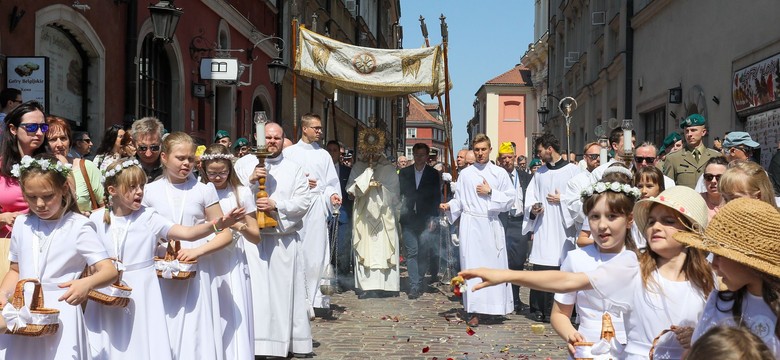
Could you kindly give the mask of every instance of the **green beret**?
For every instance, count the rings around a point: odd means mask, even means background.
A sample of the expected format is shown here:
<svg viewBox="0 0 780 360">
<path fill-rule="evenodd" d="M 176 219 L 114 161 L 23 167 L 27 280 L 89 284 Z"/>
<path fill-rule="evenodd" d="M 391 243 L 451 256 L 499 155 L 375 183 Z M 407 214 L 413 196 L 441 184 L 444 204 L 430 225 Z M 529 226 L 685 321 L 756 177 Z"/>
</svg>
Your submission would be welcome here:
<svg viewBox="0 0 780 360">
<path fill-rule="evenodd" d="M 680 126 L 683 129 L 690 126 L 702 126 L 706 125 L 706 121 L 704 117 L 702 115 L 698 114 L 691 114 L 683 120 L 681 121 Z"/>
<path fill-rule="evenodd" d="M 678 133 L 674 132 L 672 132 L 664 138 L 662 148 L 664 148 L 672 146 L 678 141 L 679 141 L 683 140 L 682 136 Z"/>
<path fill-rule="evenodd" d="M 245 146 L 249 145 L 249 143 L 247 139 L 242 137 L 237 139 L 234 145 L 233 144 L 234 149 L 237 149 L 243 146 Z"/>
<path fill-rule="evenodd" d="M 533 158 L 529 164 L 529 168 L 536 166 L 540 166 L 542 165 L 542 161 L 538 158 Z"/>
<path fill-rule="evenodd" d="M 218 130 L 215 135 L 214 140 L 216 142 L 219 140 L 230 136 L 228 132 L 224 130 Z"/>
</svg>

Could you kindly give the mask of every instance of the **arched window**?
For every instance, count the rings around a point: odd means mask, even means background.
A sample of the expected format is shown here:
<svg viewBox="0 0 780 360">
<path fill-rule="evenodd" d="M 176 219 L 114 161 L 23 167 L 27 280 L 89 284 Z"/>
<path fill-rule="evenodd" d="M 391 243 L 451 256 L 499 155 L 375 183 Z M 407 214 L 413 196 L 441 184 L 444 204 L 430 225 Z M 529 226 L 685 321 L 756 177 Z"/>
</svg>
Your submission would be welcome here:
<svg viewBox="0 0 780 360">
<path fill-rule="evenodd" d="M 139 63 L 139 94 L 138 98 L 139 108 L 139 117 L 152 116 L 157 117 L 164 125 L 166 129 L 172 130 L 172 117 L 171 113 L 172 107 L 172 88 L 171 69 L 170 62 L 163 43 L 158 41 L 153 41 L 153 34 L 149 33 L 145 38 L 143 42 Z"/>
</svg>

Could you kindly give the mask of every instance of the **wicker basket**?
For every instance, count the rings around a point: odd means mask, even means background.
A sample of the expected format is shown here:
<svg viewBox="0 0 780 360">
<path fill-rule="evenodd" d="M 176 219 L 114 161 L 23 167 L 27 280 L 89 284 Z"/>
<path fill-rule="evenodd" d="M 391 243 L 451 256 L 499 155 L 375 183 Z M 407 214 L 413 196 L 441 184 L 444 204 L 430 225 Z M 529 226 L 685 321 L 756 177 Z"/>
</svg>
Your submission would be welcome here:
<svg viewBox="0 0 780 360">
<path fill-rule="evenodd" d="M 119 270 L 116 281 L 112 284 L 106 287 L 98 289 L 93 289 L 88 292 L 88 299 L 97 302 L 106 306 L 117 307 L 126 307 L 129 303 L 130 298 L 129 297 L 132 290 L 122 279 L 122 275 L 123 271 Z M 117 266 L 122 262 L 116 259 L 112 259 Z"/>
<path fill-rule="evenodd" d="M 182 261 L 176 260 L 181 247 L 180 242 L 176 240 L 171 240 L 168 244 L 164 258 L 154 257 L 156 273 L 159 278 L 181 280 L 189 279 L 195 276 L 197 269 L 197 261 Z"/>
<path fill-rule="evenodd" d="M 649 360 L 653 360 L 654 356 L 655 349 L 661 337 L 672 330 L 670 329 L 664 329 L 660 334 L 655 337 L 652 343 L 652 345 L 649 352 Z"/>
<path fill-rule="evenodd" d="M 607 341 L 611 341 L 615 336 L 615 330 L 611 318 L 610 314 L 605 312 L 602 317 L 602 326 L 601 339 L 605 339 Z M 574 360 L 593 360 L 593 357 L 579 357 L 578 353 L 581 354 L 590 354 L 591 347 L 593 347 L 595 343 L 591 342 L 577 342 L 572 345 L 575 347 L 575 353 Z"/>
<path fill-rule="evenodd" d="M 23 327 L 9 328 L 7 334 L 35 337 L 50 335 L 55 334 L 59 327 L 59 315 L 60 311 L 56 309 L 44 308 L 44 298 L 42 289 L 40 283 L 37 279 L 23 279 L 17 283 L 12 300 L 10 304 L 17 310 L 25 307 L 24 290 L 24 285 L 29 282 L 35 284 L 31 302 L 29 309 L 32 319 L 27 319 L 27 325 Z"/>
</svg>

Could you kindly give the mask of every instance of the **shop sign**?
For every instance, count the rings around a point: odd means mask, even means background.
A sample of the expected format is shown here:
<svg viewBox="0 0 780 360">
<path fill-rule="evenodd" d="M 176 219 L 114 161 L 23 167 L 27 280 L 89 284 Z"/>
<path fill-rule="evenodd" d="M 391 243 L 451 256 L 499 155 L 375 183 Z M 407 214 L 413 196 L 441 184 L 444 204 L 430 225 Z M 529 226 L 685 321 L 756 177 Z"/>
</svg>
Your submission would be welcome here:
<svg viewBox="0 0 780 360">
<path fill-rule="evenodd" d="M 45 110 L 47 105 L 48 69 L 48 57 L 18 57 L 8 56 L 6 62 L 6 72 L 7 76 L 6 87 L 20 89 L 23 101 L 35 100 L 41 103 Z"/>
<path fill-rule="evenodd" d="M 235 81 L 239 78 L 239 67 L 238 60 L 234 58 L 205 58 L 201 60 L 200 67 L 200 77 L 205 80 L 212 80 Z"/>
<path fill-rule="evenodd" d="M 780 101 L 780 52 L 766 59 L 739 70 L 734 73 L 732 84 L 732 97 L 735 109 L 738 112 L 758 107 L 775 102 Z"/>
</svg>

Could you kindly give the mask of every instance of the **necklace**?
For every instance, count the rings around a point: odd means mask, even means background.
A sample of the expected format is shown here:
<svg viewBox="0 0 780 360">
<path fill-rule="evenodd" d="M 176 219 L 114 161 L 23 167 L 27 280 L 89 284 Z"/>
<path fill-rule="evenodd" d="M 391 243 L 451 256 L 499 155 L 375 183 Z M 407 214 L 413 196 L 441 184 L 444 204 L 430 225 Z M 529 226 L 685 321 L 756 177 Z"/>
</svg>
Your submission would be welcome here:
<svg viewBox="0 0 780 360">
<path fill-rule="evenodd" d="M 48 256 L 48 251 L 49 251 L 52 239 L 54 239 L 56 234 L 60 229 L 63 220 L 67 214 L 67 213 L 60 217 L 47 237 L 41 229 L 42 221 L 38 216 L 38 220 L 36 228 L 32 230 L 34 236 L 32 240 L 33 250 L 33 265 L 39 280 L 42 280 L 44 269 L 47 262 L 45 261 Z M 42 256 L 44 261 L 40 261 Z"/>
</svg>

